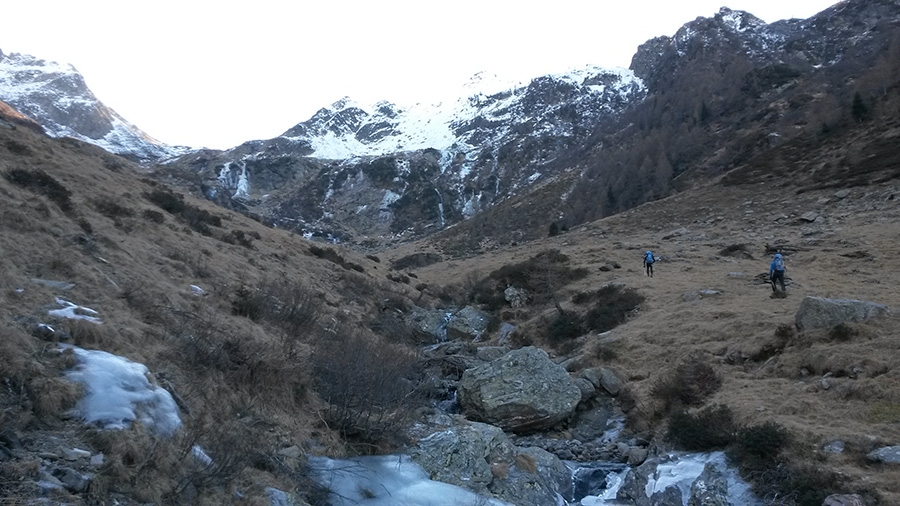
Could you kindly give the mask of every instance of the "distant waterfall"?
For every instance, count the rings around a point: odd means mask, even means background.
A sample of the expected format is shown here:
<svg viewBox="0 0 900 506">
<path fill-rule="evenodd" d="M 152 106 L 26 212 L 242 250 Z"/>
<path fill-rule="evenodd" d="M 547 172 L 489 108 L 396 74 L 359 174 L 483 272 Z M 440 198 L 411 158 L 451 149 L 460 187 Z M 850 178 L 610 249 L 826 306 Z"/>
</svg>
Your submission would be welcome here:
<svg viewBox="0 0 900 506">
<path fill-rule="evenodd" d="M 436 187 L 435 190 L 439 197 L 438 207 L 440 219 L 440 224 L 441 228 L 444 228 L 445 224 L 444 212 L 443 205 L 443 199 L 442 195 Z"/>
</svg>

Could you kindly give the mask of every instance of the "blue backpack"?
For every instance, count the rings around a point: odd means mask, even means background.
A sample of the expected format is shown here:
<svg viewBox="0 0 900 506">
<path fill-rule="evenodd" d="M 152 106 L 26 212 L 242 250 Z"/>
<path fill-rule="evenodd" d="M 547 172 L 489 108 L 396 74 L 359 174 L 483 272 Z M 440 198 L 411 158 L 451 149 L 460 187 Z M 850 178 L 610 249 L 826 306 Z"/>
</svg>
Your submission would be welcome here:
<svg viewBox="0 0 900 506">
<path fill-rule="evenodd" d="M 774 269 L 778 271 L 784 271 L 785 269 L 783 258 L 781 254 L 776 254 L 774 258 Z"/>
<path fill-rule="evenodd" d="M 655 260 L 652 252 L 648 250 L 645 254 L 645 262 L 649 264 L 653 264 Z"/>
</svg>

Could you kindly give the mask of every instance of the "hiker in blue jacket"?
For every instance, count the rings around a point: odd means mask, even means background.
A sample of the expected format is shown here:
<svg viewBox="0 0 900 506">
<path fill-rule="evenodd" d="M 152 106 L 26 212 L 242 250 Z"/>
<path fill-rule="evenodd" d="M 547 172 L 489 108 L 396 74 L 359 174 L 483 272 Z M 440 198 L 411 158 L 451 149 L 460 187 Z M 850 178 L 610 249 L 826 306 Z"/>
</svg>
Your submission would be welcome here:
<svg viewBox="0 0 900 506">
<path fill-rule="evenodd" d="M 776 282 L 779 282 L 781 287 L 781 291 L 785 293 L 785 279 L 784 281 L 785 268 L 782 254 L 776 253 L 770 265 L 769 277 L 772 285 L 773 292 L 776 292 Z"/>
<path fill-rule="evenodd" d="M 653 278 L 653 265 L 655 262 L 655 258 L 652 252 L 648 250 L 644 253 L 643 262 L 646 269 L 646 275 Z"/>
</svg>

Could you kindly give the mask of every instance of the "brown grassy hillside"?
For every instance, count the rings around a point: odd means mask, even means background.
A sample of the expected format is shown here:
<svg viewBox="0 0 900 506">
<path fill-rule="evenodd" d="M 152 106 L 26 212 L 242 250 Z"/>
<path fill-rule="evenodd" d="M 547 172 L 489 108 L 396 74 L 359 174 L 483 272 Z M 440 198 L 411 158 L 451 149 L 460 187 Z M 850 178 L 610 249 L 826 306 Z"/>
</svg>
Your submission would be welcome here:
<svg viewBox="0 0 900 506">
<path fill-rule="evenodd" d="M 666 437 L 670 415 L 678 409 L 656 394 L 681 365 L 699 362 L 710 365 L 722 382 L 718 391 L 687 409 L 691 414 L 719 404 L 729 407 L 739 428 L 775 423 L 787 430 L 793 443 L 783 457 L 842 491 L 857 491 L 882 504 L 900 504 L 900 469 L 868 463 L 864 455 L 877 447 L 900 444 L 900 222 L 900 186 L 896 156 L 900 140 L 900 127 L 895 122 L 885 128 L 853 130 L 802 157 L 796 144 L 783 148 L 784 158 L 768 158 L 735 170 L 721 180 L 548 238 L 522 244 L 491 244 L 486 236 L 480 253 L 457 259 L 449 255 L 460 241 L 448 237 L 452 232 L 390 252 L 389 260 L 427 252 L 446 259 L 412 271 L 422 283 L 460 293 L 474 293 L 479 280 L 505 266 L 516 265 L 542 251 L 557 250 L 568 257 L 571 268 L 588 268 L 588 277 L 552 288 L 563 312 L 585 313 L 586 306 L 575 303 L 572 298 L 610 284 L 622 284 L 647 298 L 624 324 L 605 334 L 591 333 L 569 341 L 553 339 L 551 325 L 560 315 L 549 301 L 519 309 L 499 309 L 503 319 L 519 327 L 513 341 L 555 348 L 559 359 L 582 355 L 582 364 L 610 366 L 626 378 L 636 406 L 629 414 L 632 429 L 670 447 Z M 895 316 L 838 329 L 795 333 L 794 315 L 805 296 L 866 300 L 891 306 Z M 789 282 L 786 298 L 774 298 L 765 278 L 775 248 L 785 252 Z M 642 270 L 642 253 L 649 248 L 662 258 L 652 279 Z M 840 454 L 824 452 L 825 444 L 843 440 L 846 450 Z M 829 175 L 814 185 L 816 169 Z M 756 475 L 763 484 L 769 477 Z"/>
<path fill-rule="evenodd" d="M 355 371 L 383 381 L 368 388 L 389 387 L 412 366 L 415 354 L 386 342 L 367 327 L 387 299 L 405 305 L 417 292 L 408 286 L 387 281 L 377 260 L 306 240 L 190 197 L 183 197 L 140 175 L 141 168 L 92 146 L 69 139 L 55 140 L 8 123 L 0 125 L 0 384 L 0 503 L 13 504 L 46 494 L 63 503 L 80 499 L 57 489 L 42 493 L 38 483 L 48 470 L 64 465 L 95 476 L 80 498 L 92 501 L 223 504 L 240 492 L 246 504 L 265 499 L 267 485 L 294 492 L 314 502 L 315 492 L 303 472 L 302 455 L 312 451 L 340 456 L 352 444 L 389 443 L 400 416 L 396 397 L 360 405 L 323 404 L 326 394 L 356 401 L 369 391 L 342 376 L 326 385 L 317 379 L 330 371 Z M 59 377 L 74 359 L 57 348 L 57 341 L 110 352 L 147 365 L 157 384 L 169 390 L 180 404 L 184 428 L 175 439 L 159 439 L 145 430 L 101 432 L 86 428 L 68 414 L 78 396 L 77 388 Z M 48 316 L 57 296 L 97 311 L 102 325 Z M 84 459 L 67 462 L 62 456 L 75 447 L 106 455 L 105 464 L 92 466 Z M 203 447 L 217 462 L 211 469 L 197 465 L 190 452 L 194 444 Z M 276 453 L 296 446 L 300 452 Z M 56 332 L 38 327 L 45 322 Z M 191 284 L 205 291 L 198 296 Z"/>
<path fill-rule="evenodd" d="M 542 345 L 560 360 L 577 356 L 580 367 L 603 364 L 616 370 L 628 385 L 620 400 L 632 431 L 653 441 L 660 450 L 676 446 L 668 436 L 672 415 L 703 413 L 708 407 L 727 406 L 738 429 L 776 424 L 790 435 L 791 444 L 779 449 L 779 461 L 798 477 L 845 492 L 860 492 L 877 504 L 900 504 L 900 469 L 868 463 L 864 455 L 874 448 L 900 443 L 900 337 L 898 333 L 900 198 L 896 159 L 900 127 L 887 123 L 850 131 L 804 156 L 787 145 L 782 157 L 746 165 L 705 186 L 534 242 L 511 243 L 480 234 L 471 249 L 447 236 L 472 224 L 368 257 L 337 247 L 312 242 L 203 202 L 171 192 L 162 183 L 141 177 L 141 168 L 78 141 L 50 139 L 28 129 L 0 126 L 0 461 L 0 489 L 7 504 L 25 503 L 42 494 L 38 483 L 48 468 L 63 466 L 95 475 L 84 493 L 49 492 L 57 502 L 123 503 L 265 504 L 267 486 L 292 491 L 313 505 L 318 498 L 303 465 L 303 455 L 390 451 L 418 406 L 405 388 L 415 387 L 416 337 L 382 315 L 412 306 L 457 306 L 476 299 L 499 319 L 517 326 L 511 345 Z M 102 432 L 85 427 L 68 413 L 80 392 L 59 376 L 75 359 L 56 348 L 59 341 L 111 352 L 147 365 L 156 381 L 179 401 L 184 428 L 174 439 L 160 439 L 139 426 L 130 431 Z M 792 318 L 806 295 L 869 300 L 891 306 L 896 316 L 840 329 L 795 333 Z M 587 315 L 591 293 L 614 282 L 645 298 L 625 314 L 626 322 L 605 333 L 560 334 L 559 315 Z M 534 284 L 531 303 L 513 309 L 488 292 L 524 273 Z M 788 297 L 774 299 L 764 279 L 773 247 L 787 253 Z M 103 326 L 48 317 L 56 296 L 98 311 Z M 710 387 L 685 407 L 673 403 L 663 386 L 704 381 Z M 643 275 L 640 254 L 649 248 L 662 258 L 652 279 Z M 432 253 L 443 261 L 412 263 L 395 271 L 389 265 L 414 253 Z M 106 456 L 102 465 L 64 458 L 75 447 Z M 218 464 L 210 468 L 198 467 L 190 449 L 202 446 Z M 748 466 L 760 484 L 781 478 Z M 844 441 L 844 453 L 826 453 L 825 444 Z M 829 183 L 816 186 L 813 171 L 826 171 Z M 678 378 L 685 370 L 697 372 L 690 381 Z M 40 280 L 75 284 L 66 289 Z M 478 345 L 497 344 L 497 334 Z M 496 270 L 505 274 L 483 281 Z"/>
</svg>

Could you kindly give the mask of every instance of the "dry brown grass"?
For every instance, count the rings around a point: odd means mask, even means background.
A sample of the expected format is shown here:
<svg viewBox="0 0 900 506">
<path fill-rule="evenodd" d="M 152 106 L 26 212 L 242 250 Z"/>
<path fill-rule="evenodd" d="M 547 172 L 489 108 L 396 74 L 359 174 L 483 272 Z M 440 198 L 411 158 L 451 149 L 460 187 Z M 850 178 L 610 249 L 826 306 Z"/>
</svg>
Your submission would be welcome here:
<svg viewBox="0 0 900 506">
<path fill-rule="evenodd" d="M 792 449 L 796 458 L 848 476 L 848 488 L 865 483 L 880 494 L 883 504 L 900 503 L 898 471 L 867 467 L 860 458 L 875 445 L 900 441 L 900 339 L 898 317 L 853 327 L 858 333 L 832 337 L 829 331 L 784 336 L 804 295 L 872 300 L 900 309 L 900 256 L 895 254 L 900 225 L 896 184 L 888 182 L 855 188 L 847 199 L 834 199 L 833 190 L 796 191 L 789 179 L 758 184 L 698 188 L 555 236 L 458 259 L 428 240 L 378 253 L 380 272 L 369 258 L 334 246 L 333 260 L 312 256 L 309 242 L 187 196 L 199 225 L 209 216 L 225 217 L 207 230 L 142 199 L 160 185 L 134 176 L 142 170 L 125 162 L 112 164 L 95 149 L 5 129 L 0 131 L 0 175 L 14 168 L 43 171 L 71 193 L 72 212 L 66 214 L 48 197 L 0 178 L 0 372 L 13 388 L 0 397 L 4 425 L 27 428 L 38 412 L 50 418 L 67 404 L 68 395 L 42 398 L 62 369 L 48 344 L 30 334 L 27 322 L 49 321 L 46 311 L 56 295 L 99 311 L 104 325 L 52 321 L 76 336 L 76 342 L 140 361 L 183 402 L 184 434 L 168 442 L 157 441 L 139 429 L 89 438 L 92 450 L 109 452 L 91 499 L 103 503 L 106 491 L 128 488 L 144 502 L 166 503 L 181 497 L 174 491 L 198 488 L 194 503 L 232 500 L 222 482 L 242 483 L 244 490 L 260 490 L 269 483 L 298 484 L 296 476 L 264 461 L 239 461 L 225 455 L 219 475 L 196 469 L 186 450 L 193 441 L 207 448 L 237 446 L 243 436 L 265 434 L 264 440 L 246 439 L 263 450 L 296 445 L 335 455 L 349 451 L 338 430 L 319 418 L 335 405 L 323 402 L 312 371 L 315 357 L 328 357 L 335 372 L 360 374 L 352 353 L 318 339 L 324 329 L 368 328 L 386 298 L 440 306 L 408 284 L 387 282 L 384 265 L 418 253 L 439 255 L 444 261 L 406 269 L 429 293 L 465 296 L 465 282 L 532 258 L 537 252 L 558 250 L 572 269 L 586 269 L 587 277 L 547 283 L 554 296 L 523 309 L 502 308 L 497 315 L 518 327 L 513 343 L 548 345 L 544 327 L 554 299 L 567 311 L 579 311 L 571 297 L 617 282 L 647 297 L 622 325 L 601 336 L 589 334 L 573 341 L 572 355 L 583 354 L 584 364 L 613 366 L 628 383 L 619 398 L 634 433 L 661 440 L 666 419 L 655 419 L 651 391 L 663 375 L 689 360 L 702 360 L 721 380 L 720 388 L 704 397 L 699 407 L 726 404 L 741 427 L 774 422 L 786 428 L 807 450 Z M 311 320 L 261 316 L 257 321 L 233 312 L 233 297 L 241 284 L 266 292 L 290 309 L 290 287 L 304 286 L 293 307 L 303 310 L 303 292 L 318 302 Z M 789 246 L 787 299 L 772 299 L 770 287 L 756 280 L 767 270 L 769 246 Z M 640 254 L 648 248 L 662 256 L 653 279 L 644 276 Z M 32 276 L 75 283 L 66 293 L 31 283 Z M 846 455 L 823 455 L 821 445 L 834 440 L 848 442 Z M 798 217 L 812 209 L 826 217 L 826 224 L 805 224 Z M 407 407 L 388 404 L 378 415 L 390 423 Z M 105 205 L 98 188 L 114 191 L 113 206 Z M 201 286 L 207 295 L 194 296 L 189 285 Z M 252 250 L 241 244 L 240 237 L 252 237 Z M 718 290 L 719 294 L 694 297 L 701 290 Z M 669 234 L 682 226 L 690 231 L 684 235 Z M 614 261 L 621 269 L 599 270 Z M 391 346 L 401 357 L 409 349 Z M 215 427 L 228 428 L 217 440 Z M 264 288 L 274 281 L 286 289 Z M 27 458 L 9 465 L 29 466 Z"/>
<path fill-rule="evenodd" d="M 38 416 L 51 423 L 56 439 L 106 454 L 107 460 L 91 486 L 90 501 L 105 502 L 112 491 L 125 491 L 141 502 L 219 504 L 233 500 L 231 485 L 240 483 L 247 503 L 264 500 L 266 485 L 313 490 L 302 471 L 265 460 L 278 448 L 311 442 L 331 454 L 345 453 L 344 442 L 316 414 L 322 407 L 311 386 L 310 363 L 321 328 L 339 321 L 351 327 L 364 327 L 384 296 L 387 284 L 352 266 L 372 263 L 352 251 L 338 251 L 351 271 L 308 254 L 310 242 L 284 231 L 269 229 L 250 219 L 228 213 L 205 201 L 184 197 L 190 215 L 169 216 L 141 197 L 157 188 L 157 184 L 134 176 L 139 169 L 123 161 L 112 164 L 95 150 L 18 131 L 1 130 L 0 135 L 0 175 L 15 167 L 45 173 L 70 193 L 70 213 L 64 213 L 48 196 L 0 178 L 0 337 L 0 375 L 5 384 L 0 400 L 3 426 L 25 430 Z M 183 430 L 174 440 L 160 440 L 138 428 L 116 432 L 71 431 L 78 422 L 58 419 L 77 398 L 77 388 L 59 378 L 67 363 L 53 342 L 44 342 L 29 333 L 37 322 L 49 323 L 79 346 L 107 351 L 146 364 L 157 382 L 174 393 L 182 407 Z M 241 283 L 261 290 L 265 310 L 257 321 L 232 313 L 233 295 Z M 48 317 L 55 296 L 99 311 L 103 325 Z M 217 461 L 213 469 L 198 469 L 188 449 L 198 443 Z M 66 291 L 31 283 L 33 276 L 72 283 L 76 286 Z M 3 148 L 12 137 L 31 152 L 45 155 L 24 158 Z M 196 296 L 189 285 L 200 286 L 206 294 Z M 353 296 L 349 305 L 342 294 Z"/>
<path fill-rule="evenodd" d="M 446 258 L 443 262 L 415 269 L 420 281 L 432 287 L 453 286 L 472 272 L 490 272 L 530 257 L 531 252 L 557 247 L 575 266 L 588 268 L 590 276 L 560 288 L 560 298 L 591 291 L 610 283 L 621 283 L 647 297 L 638 313 L 603 337 L 588 335 L 570 355 L 582 354 L 594 363 L 614 366 L 628 381 L 628 390 L 635 396 L 628 425 L 647 436 L 658 435 L 665 426 L 652 418 L 651 389 L 666 373 L 692 357 L 700 357 L 723 379 L 721 388 L 704 401 L 704 405 L 722 404 L 731 407 L 740 426 L 777 422 L 795 435 L 809 433 L 815 447 L 836 439 L 848 441 L 866 433 L 885 443 L 900 440 L 900 426 L 882 420 L 893 420 L 900 390 L 900 337 L 897 317 L 850 326 L 858 333 L 838 338 L 830 330 L 793 334 L 794 316 L 805 295 L 868 300 L 900 309 L 900 262 L 896 254 L 896 238 L 900 233 L 900 208 L 894 195 L 900 195 L 900 185 L 891 182 L 855 189 L 847 199 L 835 199 L 833 190 L 796 193 L 788 181 L 762 185 L 725 187 L 712 185 L 643 206 L 554 237 L 462 258 Z M 818 453 L 825 468 L 864 480 L 881 493 L 883 504 L 900 502 L 900 495 L 892 484 L 896 474 L 884 468 L 874 472 L 856 460 Z M 786 259 L 790 281 L 785 299 L 770 299 L 771 287 L 756 279 L 768 270 L 768 244 L 796 247 Z M 545 307 L 531 305 L 524 311 L 498 311 L 530 343 L 547 344 L 540 330 Z M 379 254 L 387 262 L 421 250 L 442 254 L 439 243 L 424 241 Z M 653 279 L 644 276 L 640 254 L 648 248 L 662 256 Z M 827 217 L 826 224 L 808 225 L 797 218 L 812 209 Z M 742 245 L 740 255 L 721 255 L 735 244 Z M 605 272 L 598 268 L 612 261 L 623 267 Z M 688 298 L 702 290 L 718 290 L 719 294 Z M 867 259 L 843 256 L 865 249 Z M 685 236 L 669 236 L 681 226 L 689 230 Z M 615 354 L 599 357 L 605 347 L 614 347 Z"/>
</svg>

